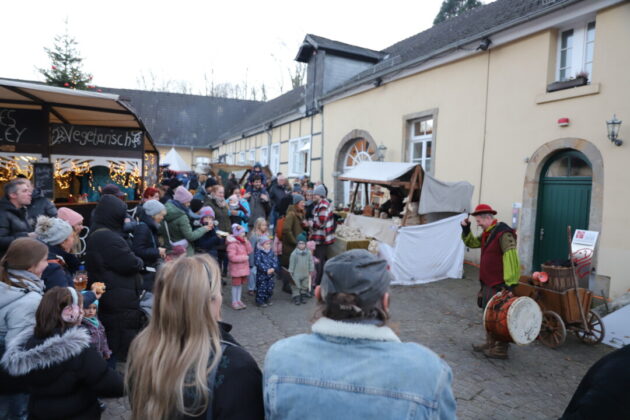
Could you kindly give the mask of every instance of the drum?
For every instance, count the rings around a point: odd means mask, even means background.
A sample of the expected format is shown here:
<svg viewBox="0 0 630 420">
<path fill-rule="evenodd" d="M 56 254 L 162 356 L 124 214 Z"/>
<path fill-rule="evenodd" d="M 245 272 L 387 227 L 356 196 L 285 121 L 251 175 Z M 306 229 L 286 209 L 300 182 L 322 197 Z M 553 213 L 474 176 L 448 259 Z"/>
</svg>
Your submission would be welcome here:
<svg viewBox="0 0 630 420">
<path fill-rule="evenodd" d="M 542 322 L 542 312 L 538 304 L 532 299 L 528 297 L 517 297 L 508 292 L 499 292 L 490 299 L 484 312 L 484 327 L 496 340 L 506 342 L 513 342 L 520 345 L 528 344 L 535 340 L 539 334 Z"/>
</svg>

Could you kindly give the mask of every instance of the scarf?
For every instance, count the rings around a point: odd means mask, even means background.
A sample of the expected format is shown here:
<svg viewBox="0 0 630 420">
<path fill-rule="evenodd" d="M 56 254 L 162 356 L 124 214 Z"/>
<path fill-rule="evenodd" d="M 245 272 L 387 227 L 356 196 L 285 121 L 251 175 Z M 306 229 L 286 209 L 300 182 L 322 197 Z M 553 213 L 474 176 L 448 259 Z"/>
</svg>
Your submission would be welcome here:
<svg viewBox="0 0 630 420">
<path fill-rule="evenodd" d="M 92 318 L 84 317 L 83 319 L 91 324 L 96 328 L 98 328 L 100 325 L 100 323 L 97 317 Z"/>
<path fill-rule="evenodd" d="M 222 208 L 225 208 L 227 205 L 225 198 L 220 198 L 218 197 L 213 193 L 212 192 L 210 196 L 212 201 L 213 199 L 217 205 Z"/>
<path fill-rule="evenodd" d="M 244 244 L 246 239 L 246 238 L 239 236 L 234 236 L 234 238 L 238 241 L 239 241 Z"/>
<path fill-rule="evenodd" d="M 24 286 L 31 291 L 37 292 L 43 294 L 44 287 L 44 283 L 41 279 L 31 272 L 26 270 L 22 270 L 8 269 L 9 278 L 12 283 L 17 287 L 24 288 Z"/>
</svg>

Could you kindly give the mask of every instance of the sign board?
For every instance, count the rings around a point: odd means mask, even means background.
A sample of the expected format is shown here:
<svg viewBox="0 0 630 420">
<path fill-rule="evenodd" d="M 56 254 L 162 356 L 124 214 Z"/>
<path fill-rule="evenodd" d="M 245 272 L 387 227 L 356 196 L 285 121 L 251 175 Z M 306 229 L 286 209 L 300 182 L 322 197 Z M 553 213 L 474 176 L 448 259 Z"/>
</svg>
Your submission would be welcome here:
<svg viewBox="0 0 630 420">
<path fill-rule="evenodd" d="M 46 198 L 53 199 L 54 187 L 54 171 L 52 163 L 33 163 L 33 171 L 34 187 L 40 189 Z"/>
<path fill-rule="evenodd" d="M 599 233 L 595 231 L 591 231 L 579 229 L 575 230 L 571 246 L 572 259 L 576 268 L 576 272 L 579 279 L 589 278 L 588 277 L 591 271 L 591 266 Z"/>
<path fill-rule="evenodd" d="M 144 134 L 142 130 L 119 128 L 88 126 L 71 125 L 65 124 L 51 124 L 50 133 L 50 145 L 55 152 L 62 152 L 62 149 L 71 153 L 82 154 L 81 149 L 107 149 L 112 150 L 135 151 L 143 151 Z"/>
<path fill-rule="evenodd" d="M 0 107 L 0 146 L 37 145 L 46 143 L 46 122 L 45 115 L 42 111 L 26 109 L 12 109 Z"/>
</svg>

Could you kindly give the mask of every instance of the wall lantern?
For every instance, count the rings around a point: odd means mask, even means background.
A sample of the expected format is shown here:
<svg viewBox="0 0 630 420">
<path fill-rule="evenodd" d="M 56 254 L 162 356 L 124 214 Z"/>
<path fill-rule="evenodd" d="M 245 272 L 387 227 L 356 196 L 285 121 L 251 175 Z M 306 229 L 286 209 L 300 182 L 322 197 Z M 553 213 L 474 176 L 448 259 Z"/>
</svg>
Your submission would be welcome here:
<svg viewBox="0 0 630 420">
<path fill-rule="evenodd" d="M 607 127 L 608 137 L 611 142 L 617 146 L 621 146 L 623 142 L 622 140 L 618 138 L 620 128 L 622 121 L 617 119 L 615 114 L 612 119 L 606 122 Z"/>
<path fill-rule="evenodd" d="M 376 156 L 378 161 L 384 161 L 387 149 L 387 148 L 385 145 L 381 144 L 377 147 L 377 151 Z"/>
</svg>

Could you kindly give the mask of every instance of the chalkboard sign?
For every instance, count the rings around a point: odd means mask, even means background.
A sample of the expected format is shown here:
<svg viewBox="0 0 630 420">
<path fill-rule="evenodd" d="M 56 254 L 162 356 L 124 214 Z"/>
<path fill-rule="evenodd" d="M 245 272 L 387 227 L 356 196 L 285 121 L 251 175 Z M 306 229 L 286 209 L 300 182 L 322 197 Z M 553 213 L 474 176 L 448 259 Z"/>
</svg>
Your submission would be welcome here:
<svg viewBox="0 0 630 420">
<path fill-rule="evenodd" d="M 34 145 L 46 143 L 46 122 L 45 115 L 42 111 L 36 110 L 0 108 L 0 145 L 14 145 L 14 146 L 27 144 Z"/>
<path fill-rule="evenodd" d="M 135 130 L 122 128 L 118 128 L 56 124 L 51 124 L 50 139 L 50 144 L 53 149 L 66 149 L 70 146 L 76 153 L 76 149 L 102 149 L 136 151 L 143 151 L 144 134 L 142 130 Z"/>
<path fill-rule="evenodd" d="M 54 174 L 53 165 L 49 163 L 33 163 L 34 181 L 34 187 L 40 189 L 46 198 L 53 199 L 54 183 Z"/>
</svg>

